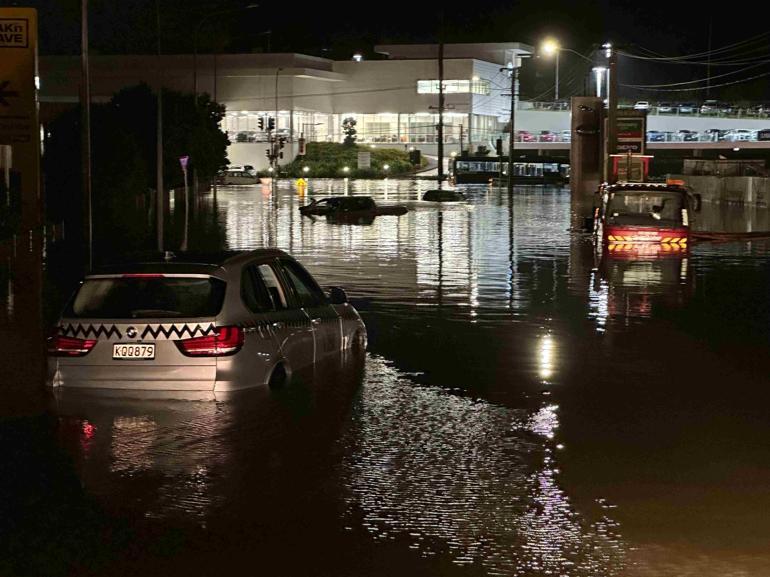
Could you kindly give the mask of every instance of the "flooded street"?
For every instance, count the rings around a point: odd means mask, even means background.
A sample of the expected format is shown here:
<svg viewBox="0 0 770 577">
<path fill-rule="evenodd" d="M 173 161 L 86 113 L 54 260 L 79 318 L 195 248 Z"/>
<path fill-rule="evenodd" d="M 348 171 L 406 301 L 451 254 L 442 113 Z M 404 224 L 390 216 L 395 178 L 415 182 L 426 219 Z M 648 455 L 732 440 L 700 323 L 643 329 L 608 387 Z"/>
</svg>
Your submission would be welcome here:
<svg viewBox="0 0 770 577">
<path fill-rule="evenodd" d="M 225 187 L 203 196 L 195 210 L 189 245 L 193 250 L 280 248 L 295 256 L 323 286 L 342 285 L 367 324 L 370 350 L 363 361 L 341 358 L 317 368 L 312 382 L 278 392 L 260 389 L 227 397 L 63 392 L 46 401 L 48 410 L 0 419 L 0 575 L 156 575 L 161 574 L 388 575 L 720 576 L 770 576 L 770 240 L 694 244 L 687 250 L 640 258 L 596 253 L 589 234 L 573 232 L 569 189 L 518 186 L 510 203 L 506 191 L 479 185 L 462 188 L 469 201 L 442 206 L 418 200 L 435 182 L 405 181 L 311 180 L 307 195 L 299 195 L 291 181 L 281 181 L 277 195 L 260 186 Z M 297 209 L 310 198 L 341 194 L 372 195 L 379 204 L 406 204 L 409 213 L 343 225 L 300 215 Z M 695 229 L 732 232 L 770 230 L 769 209 L 706 205 L 696 217 Z M 11 264 L 2 269 L 2 341 L 17 344 L 19 295 L 14 295 Z M 22 375 L 29 356 L 5 355 L 6 375 Z"/>
</svg>

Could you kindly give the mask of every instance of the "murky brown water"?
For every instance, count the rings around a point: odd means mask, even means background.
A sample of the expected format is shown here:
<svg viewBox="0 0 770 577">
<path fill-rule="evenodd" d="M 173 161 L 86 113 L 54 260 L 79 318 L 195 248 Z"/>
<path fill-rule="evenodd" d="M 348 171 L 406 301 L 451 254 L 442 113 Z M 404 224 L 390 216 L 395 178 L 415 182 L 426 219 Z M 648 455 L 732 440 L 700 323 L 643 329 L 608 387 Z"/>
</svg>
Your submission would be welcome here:
<svg viewBox="0 0 770 577">
<path fill-rule="evenodd" d="M 67 395 L 58 397 L 49 415 L 28 421 L 3 421 L 1 445 L 14 447 L 4 468 L 36 479 L 2 484 L 8 498 L 40 516 L 49 511 L 48 522 L 23 517 L 20 530 L 0 521 L 11 545 L 8 567 L 18 572 L 35 564 L 18 556 L 38 542 L 40 563 L 54 574 L 206 574 L 233 570 L 291 575 L 382 575 L 739 576 L 770 575 L 770 410 L 770 304 L 770 241 L 693 245 L 690 250 L 654 258 L 600 258 L 585 235 L 570 232 L 570 193 L 561 189 L 518 187 L 512 205 L 504 191 L 468 186 L 469 203 L 440 207 L 417 200 L 431 183 L 311 181 L 310 195 L 373 194 L 379 202 L 405 202 L 411 209 L 407 215 L 378 217 L 366 225 L 337 224 L 300 217 L 296 206 L 307 201 L 286 181 L 276 199 L 259 187 L 230 187 L 203 198 L 191 246 L 245 249 L 273 244 L 296 255 L 324 285 L 342 284 L 370 327 L 370 352 L 363 366 L 320 367 L 312 385 L 278 395 L 261 391 L 224 399 L 125 398 Z M 768 230 L 768 209 L 705 206 L 696 223 L 703 230 Z M 5 518 L 20 521 L 19 510 L 11 508 Z"/>
</svg>

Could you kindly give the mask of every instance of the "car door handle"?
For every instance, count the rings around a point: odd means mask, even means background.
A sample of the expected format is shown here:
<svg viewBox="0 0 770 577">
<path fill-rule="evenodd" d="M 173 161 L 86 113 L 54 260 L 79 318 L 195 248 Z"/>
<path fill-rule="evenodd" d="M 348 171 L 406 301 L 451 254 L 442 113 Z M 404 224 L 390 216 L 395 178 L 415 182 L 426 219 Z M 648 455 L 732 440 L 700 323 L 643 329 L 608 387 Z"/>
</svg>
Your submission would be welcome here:
<svg viewBox="0 0 770 577">
<path fill-rule="evenodd" d="M 275 329 L 282 329 L 286 326 L 285 325 L 283 322 L 277 321 L 279 322 L 273 322 L 271 326 Z"/>
<path fill-rule="evenodd" d="M 321 323 L 322 319 L 320 318 L 315 318 L 310 320 L 313 325 L 318 325 Z"/>
</svg>

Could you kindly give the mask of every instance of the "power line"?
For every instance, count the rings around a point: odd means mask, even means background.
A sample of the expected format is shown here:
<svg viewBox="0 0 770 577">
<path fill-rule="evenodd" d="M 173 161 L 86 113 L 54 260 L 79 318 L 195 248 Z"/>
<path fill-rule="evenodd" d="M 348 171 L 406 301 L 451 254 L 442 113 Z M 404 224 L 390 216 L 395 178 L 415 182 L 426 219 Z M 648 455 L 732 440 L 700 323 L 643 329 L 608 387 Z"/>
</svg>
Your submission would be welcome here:
<svg viewBox="0 0 770 577">
<path fill-rule="evenodd" d="M 689 59 L 724 53 L 735 47 L 751 43 L 770 34 L 770 30 L 745 40 L 737 42 L 715 50 L 692 54 L 679 56 L 669 56 L 647 57 L 636 55 L 622 51 L 618 51 L 618 53 L 631 58 L 645 60 L 672 61 Z M 647 49 L 646 48 L 647 52 L 653 52 Z"/>
<path fill-rule="evenodd" d="M 648 90 L 655 92 L 681 92 L 702 90 L 706 90 L 710 88 L 715 88 L 745 83 L 760 78 L 770 76 L 770 72 L 767 72 L 736 81 L 709 86 L 684 88 L 679 89 L 653 88 Z M 621 84 L 620 86 L 631 88 L 637 88 L 636 86 L 632 85 Z"/>
<path fill-rule="evenodd" d="M 639 89 L 660 88 L 668 87 L 681 86 L 691 84 L 696 84 L 740 73 L 744 72 L 747 70 L 755 68 L 764 64 L 765 63 L 760 63 L 754 65 L 743 68 L 743 69 L 731 71 L 720 75 L 707 77 L 694 80 L 675 83 L 644 85 L 635 85 L 625 84 L 622 86 Z"/>
</svg>

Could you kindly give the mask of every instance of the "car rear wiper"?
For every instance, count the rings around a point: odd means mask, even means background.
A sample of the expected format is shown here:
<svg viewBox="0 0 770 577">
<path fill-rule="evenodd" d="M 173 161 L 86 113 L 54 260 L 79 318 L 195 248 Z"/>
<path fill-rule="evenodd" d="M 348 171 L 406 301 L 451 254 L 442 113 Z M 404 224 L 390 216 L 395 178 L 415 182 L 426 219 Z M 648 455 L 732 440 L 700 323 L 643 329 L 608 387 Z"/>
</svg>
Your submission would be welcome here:
<svg viewBox="0 0 770 577">
<path fill-rule="evenodd" d="M 132 318 L 160 317 L 176 317 L 183 316 L 181 312 L 161 309 L 137 309 L 131 311 Z"/>
</svg>

